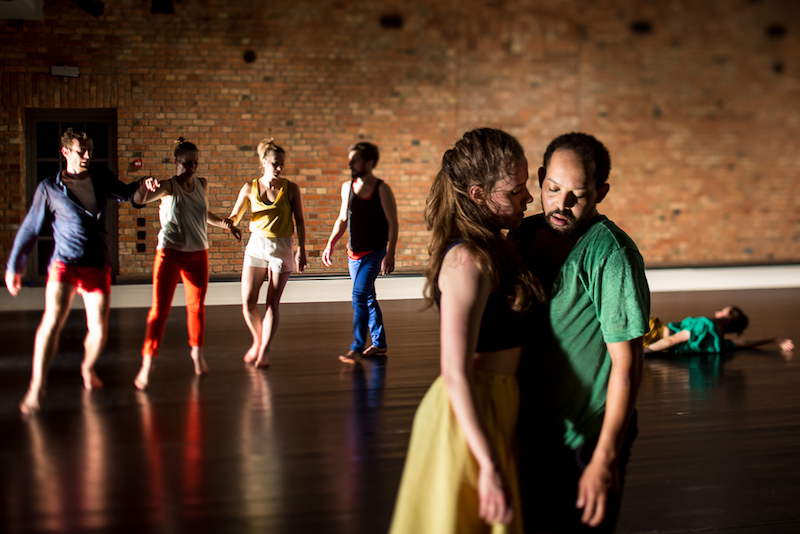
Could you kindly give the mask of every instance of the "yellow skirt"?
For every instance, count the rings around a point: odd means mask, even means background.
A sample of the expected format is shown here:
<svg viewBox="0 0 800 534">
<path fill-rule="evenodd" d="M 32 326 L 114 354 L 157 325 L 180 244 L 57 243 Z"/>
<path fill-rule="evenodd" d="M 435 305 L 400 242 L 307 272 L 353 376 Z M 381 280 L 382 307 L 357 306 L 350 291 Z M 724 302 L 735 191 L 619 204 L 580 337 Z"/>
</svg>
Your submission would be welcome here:
<svg viewBox="0 0 800 534">
<path fill-rule="evenodd" d="M 510 487 L 514 517 L 510 525 L 488 525 L 479 516 L 478 485 L 479 467 L 469 448 L 459 424 L 451 408 L 443 379 L 438 377 L 426 394 L 416 412 L 409 447 L 389 534 L 462 534 L 481 533 L 502 534 L 523 532 L 517 467 L 516 428 L 519 403 L 519 391 L 515 376 L 475 371 L 472 377 L 479 413 L 497 452 L 502 470 Z"/>
</svg>

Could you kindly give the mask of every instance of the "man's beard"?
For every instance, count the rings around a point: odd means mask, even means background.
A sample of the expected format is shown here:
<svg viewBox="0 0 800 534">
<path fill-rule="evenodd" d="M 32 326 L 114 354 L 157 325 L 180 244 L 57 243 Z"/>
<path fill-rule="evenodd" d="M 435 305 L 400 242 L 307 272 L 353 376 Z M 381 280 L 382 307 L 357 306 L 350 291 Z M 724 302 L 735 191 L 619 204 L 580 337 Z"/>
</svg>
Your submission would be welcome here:
<svg viewBox="0 0 800 534">
<path fill-rule="evenodd" d="M 544 215 L 548 228 L 555 233 L 566 236 L 573 234 L 578 227 L 581 221 L 568 212 L 560 210 L 554 210 Z M 557 214 L 566 220 L 566 224 L 562 225 L 556 225 L 551 221 L 551 217 Z"/>
</svg>

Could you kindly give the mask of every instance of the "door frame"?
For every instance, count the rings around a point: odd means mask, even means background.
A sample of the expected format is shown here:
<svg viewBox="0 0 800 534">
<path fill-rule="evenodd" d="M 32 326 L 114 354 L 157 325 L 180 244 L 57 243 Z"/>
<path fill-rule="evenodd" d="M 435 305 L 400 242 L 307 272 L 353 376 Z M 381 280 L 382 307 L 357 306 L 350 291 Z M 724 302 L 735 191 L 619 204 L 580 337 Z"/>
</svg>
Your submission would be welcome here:
<svg viewBox="0 0 800 534">
<path fill-rule="evenodd" d="M 118 166 L 117 151 L 117 108 L 107 108 L 70 109 L 60 108 L 26 108 L 25 113 L 25 142 L 26 154 L 25 189 L 26 211 L 30 209 L 34 193 L 40 180 L 37 174 L 38 162 L 44 158 L 39 158 L 37 140 L 37 124 L 45 122 L 59 122 L 59 137 L 65 129 L 62 123 L 72 123 L 103 122 L 107 124 L 108 156 L 106 162 L 108 169 L 116 175 Z M 118 229 L 118 207 L 116 202 L 108 201 L 107 205 L 109 241 L 111 260 L 112 275 L 114 279 L 119 273 Z M 42 284 L 46 281 L 46 277 L 39 274 L 40 266 L 38 242 L 29 259 L 26 274 L 27 279 Z M 59 170 L 63 170 L 63 157 L 59 155 Z"/>
</svg>

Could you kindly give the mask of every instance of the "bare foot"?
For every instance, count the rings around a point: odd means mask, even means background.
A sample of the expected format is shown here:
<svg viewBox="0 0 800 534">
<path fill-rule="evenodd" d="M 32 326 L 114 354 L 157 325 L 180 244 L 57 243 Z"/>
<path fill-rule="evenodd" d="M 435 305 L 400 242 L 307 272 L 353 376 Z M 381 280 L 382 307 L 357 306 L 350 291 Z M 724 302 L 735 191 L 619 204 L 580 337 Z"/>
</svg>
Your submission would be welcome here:
<svg viewBox="0 0 800 534">
<path fill-rule="evenodd" d="M 262 354 L 255 360 L 254 364 L 256 368 L 265 368 L 270 366 L 270 362 L 268 356 L 268 352 L 266 352 Z"/>
<path fill-rule="evenodd" d="M 204 358 L 201 347 L 192 347 L 191 354 L 192 359 L 194 364 L 195 375 L 199 376 L 204 375 L 208 373 L 208 369 L 207 364 Z"/>
<path fill-rule="evenodd" d="M 134 385 L 138 390 L 143 391 L 145 390 L 149 383 L 149 370 L 142 366 L 139 371 L 134 381 Z"/>
<path fill-rule="evenodd" d="M 366 357 L 381 356 L 386 355 L 388 351 L 388 347 L 379 347 L 372 345 L 366 349 L 361 354 Z"/>
<path fill-rule="evenodd" d="M 103 383 L 97 376 L 94 369 L 87 369 L 82 366 L 81 371 L 82 375 L 85 389 L 90 391 L 96 389 L 103 388 Z"/>
<path fill-rule="evenodd" d="M 149 383 L 149 374 L 151 370 L 153 361 L 153 355 L 142 355 L 142 364 L 140 369 L 134 381 L 134 386 L 139 390 L 143 392 Z"/>
<path fill-rule="evenodd" d="M 28 416 L 36 414 L 40 410 L 40 406 L 39 402 L 40 396 L 38 392 L 33 392 L 30 388 L 23 399 L 19 405 L 20 410 L 23 416 Z"/>
<path fill-rule="evenodd" d="M 361 355 L 358 351 L 350 350 L 344 355 L 339 355 L 339 360 L 343 363 L 354 365 L 359 361 Z"/>
<path fill-rule="evenodd" d="M 208 368 L 205 360 L 202 354 L 198 359 L 194 361 L 195 374 L 199 376 L 202 375 L 208 374 Z"/>
<path fill-rule="evenodd" d="M 258 358 L 258 347 L 254 344 L 246 353 L 243 358 L 244 362 L 249 364 L 255 362 Z"/>
</svg>

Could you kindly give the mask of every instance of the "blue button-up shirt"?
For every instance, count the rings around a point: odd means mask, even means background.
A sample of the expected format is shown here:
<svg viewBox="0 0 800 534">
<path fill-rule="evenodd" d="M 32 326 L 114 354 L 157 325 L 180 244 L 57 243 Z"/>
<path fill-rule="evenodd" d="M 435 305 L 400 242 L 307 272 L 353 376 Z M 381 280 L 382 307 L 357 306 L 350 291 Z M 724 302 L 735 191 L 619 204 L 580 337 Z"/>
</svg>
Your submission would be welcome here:
<svg viewBox="0 0 800 534">
<path fill-rule="evenodd" d="M 36 190 L 31 207 L 17 233 L 11 253 L 7 261 L 7 270 L 15 274 L 22 273 L 38 236 L 49 223 L 52 227 L 55 247 L 50 262 L 57 260 L 67 265 L 90 267 L 103 267 L 111 264 L 108 229 L 107 200 L 130 201 L 134 207 L 142 207 L 132 202 L 132 197 L 138 186 L 138 182 L 125 184 L 109 171 L 101 171 L 90 175 L 99 210 L 96 215 L 89 212 L 63 182 L 61 172 L 40 182 Z"/>
</svg>

